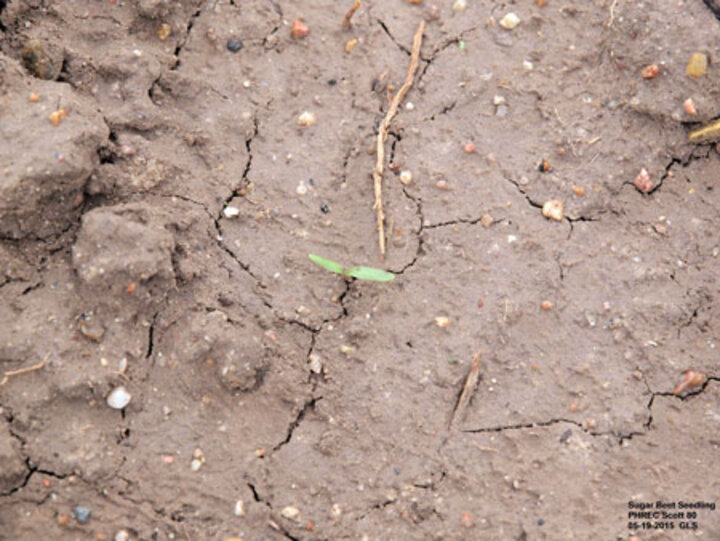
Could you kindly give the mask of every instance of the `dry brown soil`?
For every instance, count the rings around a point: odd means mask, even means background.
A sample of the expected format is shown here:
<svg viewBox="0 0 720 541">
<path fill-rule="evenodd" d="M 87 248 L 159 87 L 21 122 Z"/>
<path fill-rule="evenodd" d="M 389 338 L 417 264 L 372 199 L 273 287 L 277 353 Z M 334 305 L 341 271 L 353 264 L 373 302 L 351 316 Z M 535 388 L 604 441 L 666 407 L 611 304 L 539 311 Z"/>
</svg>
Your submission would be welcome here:
<svg viewBox="0 0 720 541">
<path fill-rule="evenodd" d="M 124 529 L 131 540 L 295 540 L 630 539 L 628 501 L 713 501 L 720 498 L 720 371 L 716 368 L 720 335 L 717 303 L 720 156 L 713 145 L 688 145 L 687 133 L 720 114 L 720 23 L 702 0 L 565 0 L 469 1 L 466 11 L 453 11 L 451 1 L 364 0 L 349 31 L 340 26 L 351 1 L 323 0 L 2 0 L 0 23 L 0 374 L 12 372 L 0 388 L 0 539 L 111 540 Z M 373 141 L 388 104 L 388 87 L 398 90 L 407 69 L 413 35 L 421 19 L 427 19 L 417 79 L 390 130 L 385 191 L 389 256 L 378 256 L 372 189 Z M 308 253 L 393 270 L 398 278 L 388 283 L 348 281 L 312 265 Z M 697 531 L 637 532 L 637 539 L 720 539 L 720 509 L 700 511 Z M 481 380 L 453 430 L 448 427 L 475 353 L 481 354 Z M 710 53 L 709 71 L 696 81 L 684 73 L 689 56 L 696 51 Z M 671 393 L 686 369 L 709 377 L 683 397 Z M 120 384 L 133 396 L 122 412 L 108 407 L 105 398 Z M 539 209 L 550 198 L 564 201 L 565 219 L 547 220 Z M 654 184 L 648 195 L 637 191 L 632 181 L 646 167 Z M 299 17 L 311 28 L 305 39 L 291 39 L 290 24 Z M 522 21 L 511 32 L 493 24 L 512 10 Z M 72 513 L 75 506 L 87 506 L 93 515 L 82 525 Z M 655 79 L 642 79 L 640 69 L 655 62 L 661 70 Z M 303 110 L 317 114 L 314 126 L 297 126 Z M 55 127 L 48 116 L 62 107 L 68 115 Z M 412 170 L 412 184 L 400 184 L 398 170 Z M 698 115 L 683 113 L 685 99 L 693 98 Z M 238 217 L 224 217 L 226 205 L 240 209 Z M 242 41 L 241 50 L 227 50 L 228 39 Z M 41 369 L 13 375 L 44 360 Z M 507 100 L 499 116 L 495 95 Z"/>
</svg>

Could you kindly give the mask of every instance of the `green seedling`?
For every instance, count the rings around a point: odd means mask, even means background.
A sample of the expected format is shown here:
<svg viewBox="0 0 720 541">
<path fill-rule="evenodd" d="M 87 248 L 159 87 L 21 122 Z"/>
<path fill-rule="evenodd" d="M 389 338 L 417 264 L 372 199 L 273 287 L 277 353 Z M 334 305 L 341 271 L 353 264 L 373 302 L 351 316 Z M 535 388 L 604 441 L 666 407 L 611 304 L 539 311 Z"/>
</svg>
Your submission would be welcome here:
<svg viewBox="0 0 720 541">
<path fill-rule="evenodd" d="M 355 266 L 346 270 L 340 263 L 313 254 L 309 254 L 309 258 L 316 264 L 328 271 L 338 274 L 346 278 L 352 277 L 362 280 L 383 282 L 392 281 L 395 277 L 393 273 L 379 269 L 362 266 Z"/>
</svg>

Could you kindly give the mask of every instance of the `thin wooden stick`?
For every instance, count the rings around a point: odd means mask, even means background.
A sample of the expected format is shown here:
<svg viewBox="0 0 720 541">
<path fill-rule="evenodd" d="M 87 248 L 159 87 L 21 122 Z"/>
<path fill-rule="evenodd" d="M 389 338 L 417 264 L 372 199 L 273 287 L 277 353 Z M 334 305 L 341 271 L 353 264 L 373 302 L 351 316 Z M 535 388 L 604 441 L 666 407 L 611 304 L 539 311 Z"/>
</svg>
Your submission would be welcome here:
<svg viewBox="0 0 720 541">
<path fill-rule="evenodd" d="M 455 427 L 458 421 L 462 418 L 472 396 L 476 388 L 479 379 L 480 367 L 480 354 L 479 352 L 474 355 L 472 360 L 472 364 L 467 376 L 463 389 L 460 395 L 452 415 L 451 420 L 449 425 L 451 430 Z"/>
<path fill-rule="evenodd" d="M 410 63 L 405 80 L 403 84 L 393 99 L 383 120 L 378 129 L 376 153 L 377 157 L 376 164 L 373 174 L 375 201 L 374 205 L 377 215 L 377 225 L 381 257 L 384 258 L 386 250 L 385 244 L 384 213 L 382 199 L 382 184 L 385 158 L 384 145 L 390 124 L 395 115 L 400 104 L 412 86 L 417 68 L 425 23 L 421 21 L 414 36 Z"/>
<path fill-rule="evenodd" d="M 351 20 L 356 11 L 360 8 L 362 4 L 360 0 L 355 0 L 351 8 L 347 12 L 344 17 L 342 23 L 342 27 L 345 29 L 350 29 L 352 25 Z"/>
<path fill-rule="evenodd" d="M 39 370 L 46 364 L 49 354 L 41 361 L 41 362 L 31 366 L 20 369 L 10 371 L 6 371 L 3 376 L 2 380 L 0 380 L 0 386 L 4 385 L 8 382 L 10 378 L 15 376 Z"/>
</svg>

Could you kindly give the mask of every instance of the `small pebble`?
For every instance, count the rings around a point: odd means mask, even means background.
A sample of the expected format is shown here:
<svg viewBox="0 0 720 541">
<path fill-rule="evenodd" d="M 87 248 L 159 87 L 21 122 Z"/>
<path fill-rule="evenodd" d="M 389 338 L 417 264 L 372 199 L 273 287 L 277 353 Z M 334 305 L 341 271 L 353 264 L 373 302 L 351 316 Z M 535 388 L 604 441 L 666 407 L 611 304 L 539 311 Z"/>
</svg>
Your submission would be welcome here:
<svg viewBox="0 0 720 541">
<path fill-rule="evenodd" d="M 305 183 L 301 180 L 298 184 L 298 185 L 296 189 L 296 193 L 299 195 L 303 195 L 307 194 L 308 190 L 308 189 Z"/>
<path fill-rule="evenodd" d="M 700 372 L 688 370 L 683 373 L 681 382 L 673 389 L 673 394 L 680 395 L 685 391 L 694 389 L 704 384 L 706 380 L 706 375 Z"/>
<path fill-rule="evenodd" d="M 551 310 L 553 308 L 553 304 L 551 301 L 545 300 L 543 301 L 542 301 L 540 306 L 542 310 L 547 311 Z"/>
<path fill-rule="evenodd" d="M 501 105 L 497 107 L 496 112 L 496 116 L 498 117 L 502 117 L 506 116 L 508 111 L 508 107 L 505 105 Z"/>
<path fill-rule="evenodd" d="M 193 452 L 193 458 L 190 464 L 190 469 L 193 471 L 198 471 L 202 466 L 205 462 L 205 455 L 202 451 L 202 449 L 195 449 Z"/>
<path fill-rule="evenodd" d="M 708 66 L 708 58 L 706 54 L 698 52 L 696 52 L 691 55 L 686 68 L 686 76 L 693 78 L 698 78 L 702 76 L 707 72 Z"/>
<path fill-rule="evenodd" d="M 545 159 L 543 159 L 539 165 L 538 168 L 539 171 L 545 173 L 550 171 L 551 167 L 550 163 Z"/>
<path fill-rule="evenodd" d="M 650 192 L 653 188 L 653 183 L 648 172 L 645 168 L 642 168 L 640 172 L 636 177 L 634 181 L 634 185 L 638 191 L 642 193 L 646 193 Z"/>
<path fill-rule="evenodd" d="M 533 62 L 526 60 L 524 60 L 523 63 L 523 69 L 526 71 L 531 71 L 534 69 L 534 65 Z"/>
<path fill-rule="evenodd" d="M 56 111 L 55 111 L 49 115 L 49 119 L 51 123 L 55 126 L 59 126 L 65 117 L 67 117 L 67 109 L 62 108 Z"/>
<path fill-rule="evenodd" d="M 572 190 L 575 195 L 579 197 L 583 197 L 585 194 L 585 188 L 580 186 L 574 185 L 573 184 L 572 189 Z"/>
<path fill-rule="evenodd" d="M 223 209 L 223 214 L 226 218 L 230 218 L 237 217 L 239 214 L 239 209 L 236 207 L 232 206 L 228 206 Z"/>
<path fill-rule="evenodd" d="M 342 512 L 342 510 L 339 504 L 335 503 L 332 507 L 330 513 L 332 517 L 336 518 L 340 516 Z"/>
<path fill-rule="evenodd" d="M 488 214 L 483 214 L 480 221 L 482 227 L 487 229 L 488 228 L 494 223 L 494 220 L 492 216 Z"/>
<path fill-rule="evenodd" d="M 452 6 L 453 11 L 459 12 L 460 11 L 464 11 L 467 7 L 467 0 L 455 0 L 455 1 Z"/>
<path fill-rule="evenodd" d="M 404 170 L 400 173 L 399 178 L 402 184 L 407 185 L 411 183 L 413 179 L 412 172 L 408 170 Z"/>
<path fill-rule="evenodd" d="M 657 64 L 652 64 L 644 67 L 641 71 L 641 76 L 645 79 L 653 79 L 658 76 L 660 70 Z"/>
<path fill-rule="evenodd" d="M 358 39 L 354 38 L 349 40 L 345 43 L 344 49 L 346 53 L 350 53 L 350 52 L 358 43 Z"/>
<path fill-rule="evenodd" d="M 310 31 L 308 26 L 300 19 L 295 19 L 292 23 L 291 29 L 290 31 L 291 37 L 295 39 L 299 39 L 303 38 L 308 35 Z"/>
<path fill-rule="evenodd" d="M 507 103 L 505 97 L 500 95 L 495 95 L 493 98 L 493 103 L 495 106 L 504 105 Z"/>
<path fill-rule="evenodd" d="M 462 514 L 461 519 L 460 521 L 462 526 L 466 528 L 471 528 L 474 524 L 474 520 L 470 512 L 466 512 Z"/>
<path fill-rule="evenodd" d="M 436 182 L 436 187 L 439 189 L 443 190 L 447 190 L 448 188 L 448 186 L 447 181 L 443 180 L 440 180 Z"/>
<path fill-rule="evenodd" d="M 511 30 L 518 26 L 521 21 L 518 15 L 513 12 L 509 12 L 499 22 L 500 26 L 508 30 Z"/>
<path fill-rule="evenodd" d="M 114 537 L 114 541 L 129 541 L 130 537 L 128 531 L 126 530 L 121 530 L 116 533 Z"/>
<path fill-rule="evenodd" d="M 245 506 L 243 500 L 239 500 L 235 503 L 234 510 L 234 515 L 240 517 L 245 516 L 246 512 L 245 510 Z"/>
<path fill-rule="evenodd" d="M 65 526 L 69 523 L 70 519 L 70 516 L 64 513 L 59 513 L 57 516 L 57 522 L 59 526 Z"/>
<path fill-rule="evenodd" d="M 408 102 L 405 107 L 406 109 L 406 110 L 410 111 L 414 110 L 415 106 L 414 106 L 413 102 Z"/>
<path fill-rule="evenodd" d="M 38 40 L 30 40 L 21 48 L 21 55 L 23 63 L 27 70 L 33 75 L 38 78 L 46 80 L 55 80 L 60 73 L 62 67 L 63 59 L 62 51 L 57 48 L 44 43 Z"/>
<path fill-rule="evenodd" d="M 77 506 L 73 508 L 73 515 L 79 524 L 85 524 L 91 519 L 92 513 L 90 508 L 83 506 Z"/>
<path fill-rule="evenodd" d="M 547 218 L 559 222 L 563 220 L 564 216 L 564 205 L 562 201 L 556 200 L 548 200 L 543 206 L 542 211 L 542 215 Z"/>
<path fill-rule="evenodd" d="M 463 145 L 463 149 L 465 153 L 470 154 L 474 152 L 475 150 L 475 143 L 473 142 L 468 142 Z"/>
<path fill-rule="evenodd" d="M 128 405 L 131 400 L 131 396 L 124 386 L 119 386 L 114 389 L 107 397 L 107 403 L 111 408 L 119 410 L 123 409 Z"/>
<path fill-rule="evenodd" d="M 235 39 L 229 39 L 226 44 L 227 49 L 231 52 L 236 53 L 240 51 L 244 46 L 243 42 L 239 40 Z"/>
<path fill-rule="evenodd" d="M 684 101 L 683 106 L 684 111 L 687 115 L 691 116 L 695 116 L 697 115 L 697 111 L 696 107 L 692 98 L 689 98 Z"/>
<path fill-rule="evenodd" d="M 437 327 L 442 328 L 446 328 L 450 325 L 450 321 L 448 317 L 442 316 L 437 316 L 439 317 L 435 317 L 435 323 Z"/>
<path fill-rule="evenodd" d="M 163 41 L 167 40 L 170 35 L 172 30 L 170 25 L 166 23 L 160 24 L 157 30 L 157 35 L 160 40 Z"/>
<path fill-rule="evenodd" d="M 307 127 L 314 125 L 317 121 L 317 117 L 315 113 L 307 111 L 305 111 L 298 116 L 297 122 L 298 126 Z"/>
<path fill-rule="evenodd" d="M 328 214 L 330 211 L 330 209 L 328 205 L 326 204 L 322 204 L 320 208 L 321 212 L 324 214 Z"/>
<path fill-rule="evenodd" d="M 667 228 L 668 227 L 663 224 L 656 224 L 653 226 L 655 231 L 659 234 L 664 235 L 666 235 L 668 230 Z"/>
<path fill-rule="evenodd" d="M 28 98 L 30 102 L 36 103 L 39 102 L 40 98 L 40 96 L 36 93 L 31 93 Z"/>
<path fill-rule="evenodd" d="M 300 512 L 296 507 L 292 506 L 288 506 L 284 508 L 283 508 L 281 512 L 281 515 L 285 518 L 290 520 L 294 520 L 298 517 Z"/>
<path fill-rule="evenodd" d="M 314 374 L 318 375 L 322 373 L 323 369 L 322 361 L 318 355 L 312 354 L 309 359 L 309 363 L 310 369 Z"/>
</svg>

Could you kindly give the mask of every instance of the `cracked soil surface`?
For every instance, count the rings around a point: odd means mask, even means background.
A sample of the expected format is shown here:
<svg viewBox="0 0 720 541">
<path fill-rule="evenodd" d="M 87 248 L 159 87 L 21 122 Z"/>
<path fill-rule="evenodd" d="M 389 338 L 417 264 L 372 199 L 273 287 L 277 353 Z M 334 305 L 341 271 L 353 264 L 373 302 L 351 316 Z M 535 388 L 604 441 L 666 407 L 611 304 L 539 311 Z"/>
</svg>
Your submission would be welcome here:
<svg viewBox="0 0 720 541">
<path fill-rule="evenodd" d="M 715 64 L 697 81 L 684 74 L 691 53 L 720 51 L 720 24 L 702 0 L 639 2 L 623 0 L 469 1 L 466 11 L 454 11 L 449 0 L 413 5 L 401 0 L 365 0 L 348 31 L 339 25 L 351 2 L 264 0 L 9 0 L 0 9 L 0 374 L 47 360 L 41 369 L 13 376 L 0 385 L 0 539 L 112 539 L 123 528 L 132 540 L 293 540 L 630 539 L 628 501 L 720 499 L 720 380 L 716 310 L 720 216 L 720 156 L 715 146 L 686 144 L 689 130 L 720 116 L 720 71 Z M 389 132 L 384 192 L 389 252 L 384 262 L 378 257 L 371 177 L 376 130 L 386 110 L 389 85 L 397 89 L 405 76 L 414 31 L 422 17 L 428 18 L 416 81 Z M 312 265 L 308 253 L 392 270 L 398 277 L 388 284 L 348 281 Z M 637 532 L 638 539 L 720 539 L 719 510 L 701 512 L 697 531 Z M 48 80 L 34 77 L 21 58 L 28 40 L 39 40 L 56 72 Z M 452 430 L 450 424 L 474 354 L 481 354 L 480 383 Z M 672 391 L 686 369 L 706 374 L 704 384 L 679 397 Z M 120 384 L 133 396 L 123 411 L 108 408 L 105 397 Z M 539 210 L 549 198 L 565 202 L 562 221 L 546 220 Z M 510 32 L 487 22 L 513 10 L 523 22 Z M 645 167 L 654 183 L 650 194 L 637 191 L 632 181 Z M 311 29 L 305 39 L 290 38 L 290 23 L 300 17 Z M 91 521 L 66 520 L 78 504 L 91 508 Z M 651 62 L 660 65 L 660 76 L 645 81 L 639 71 Z M 297 126 L 303 110 L 317 114 L 315 126 Z M 69 112 L 57 127 L 47 117 L 60 106 Z M 682 103 L 692 96 L 699 114 L 685 116 Z M 497 116 L 494 96 L 504 97 L 507 115 Z M 398 170 L 412 170 L 412 184 L 399 183 Z M 227 40 L 241 40 L 242 49 L 228 51 Z M 225 217 L 226 206 L 239 208 L 238 217 Z M 360 42 L 346 54 L 345 42 L 354 37 Z"/>
</svg>

